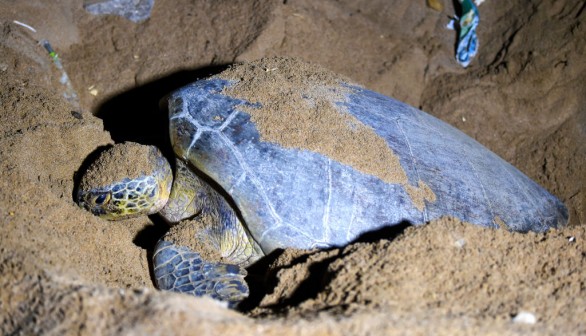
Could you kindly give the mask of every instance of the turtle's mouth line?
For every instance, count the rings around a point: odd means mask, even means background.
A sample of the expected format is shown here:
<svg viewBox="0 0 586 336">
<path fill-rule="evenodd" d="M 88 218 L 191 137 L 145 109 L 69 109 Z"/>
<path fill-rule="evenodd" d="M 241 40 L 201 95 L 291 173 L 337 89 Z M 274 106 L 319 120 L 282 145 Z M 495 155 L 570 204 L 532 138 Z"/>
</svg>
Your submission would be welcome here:
<svg viewBox="0 0 586 336">
<path fill-rule="evenodd" d="M 89 210 L 93 215 L 100 216 L 100 217 L 106 214 L 106 212 L 101 208 L 94 207 L 94 208 L 89 209 Z"/>
</svg>

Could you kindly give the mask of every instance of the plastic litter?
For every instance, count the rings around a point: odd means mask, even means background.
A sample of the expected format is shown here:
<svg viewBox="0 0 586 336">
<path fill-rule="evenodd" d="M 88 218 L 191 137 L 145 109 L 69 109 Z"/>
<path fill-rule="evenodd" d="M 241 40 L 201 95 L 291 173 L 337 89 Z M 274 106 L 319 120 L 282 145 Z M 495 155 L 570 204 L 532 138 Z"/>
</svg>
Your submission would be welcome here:
<svg viewBox="0 0 586 336">
<path fill-rule="evenodd" d="M 84 0 L 84 9 L 94 15 L 116 15 L 121 16 L 136 23 L 149 19 L 155 0 Z"/>
<path fill-rule="evenodd" d="M 65 86 L 64 96 L 74 107 L 79 109 L 79 99 L 67 74 L 57 54 L 53 49 L 51 45 L 48 40 L 44 39 L 39 42 L 47 51 L 52 60 L 55 65 L 61 72 L 60 83 Z"/>
<path fill-rule="evenodd" d="M 50 43 L 47 39 L 43 39 L 37 42 L 47 51 L 53 62 L 57 68 L 61 73 L 60 82 L 65 88 L 63 95 L 76 109 L 80 110 L 79 100 L 78 96 L 60 60 L 58 55 L 53 48 Z M 31 26 L 25 23 L 13 19 L 13 23 L 14 23 L 27 29 L 34 33 L 37 33 L 37 30 Z"/>
<path fill-rule="evenodd" d="M 458 21 L 456 25 L 454 21 L 451 22 L 451 27 L 455 26 L 458 33 L 458 39 L 456 47 L 456 61 L 464 67 L 468 66 L 477 53 L 479 45 L 476 30 L 480 20 L 478 10 L 475 4 L 470 0 L 458 0 L 461 6 L 461 12 L 462 14 L 460 18 L 455 17 Z M 451 28 L 449 24 L 447 28 Z"/>
</svg>

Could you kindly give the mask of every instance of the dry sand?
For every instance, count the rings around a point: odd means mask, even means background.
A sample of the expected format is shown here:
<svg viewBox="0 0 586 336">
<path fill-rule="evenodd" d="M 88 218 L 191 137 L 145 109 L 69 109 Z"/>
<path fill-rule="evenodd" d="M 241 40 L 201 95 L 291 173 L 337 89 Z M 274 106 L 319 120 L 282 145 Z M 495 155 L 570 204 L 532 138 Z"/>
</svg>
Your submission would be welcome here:
<svg viewBox="0 0 586 336">
<path fill-rule="evenodd" d="M 139 25 L 115 16 L 94 17 L 84 12 L 80 1 L 66 0 L 57 2 L 0 0 L 0 334 L 213 334 L 235 335 L 440 334 L 586 334 L 586 69 L 586 5 L 581 1 L 486 1 L 480 8 L 480 53 L 468 69 L 462 69 L 453 58 L 455 32 L 443 29 L 454 7 L 444 0 L 442 13 L 427 8 L 424 1 L 390 0 L 190 1 L 157 0 L 150 19 Z M 128 141 L 157 145 L 169 153 L 164 116 L 158 110 L 158 100 L 176 88 L 219 70 L 228 64 L 267 56 L 290 56 L 320 64 L 364 86 L 415 105 L 461 129 L 515 165 L 566 203 L 571 215 L 569 227 L 543 234 L 521 234 L 481 229 L 444 219 L 420 228 L 395 229 L 385 238 L 324 252 L 288 251 L 269 256 L 256 270 L 269 273 L 266 282 L 251 278 L 253 295 L 245 312 L 231 311 L 209 300 L 159 292 L 154 289 L 149 260 L 153 245 L 166 229 L 156 217 L 114 222 L 103 221 L 78 208 L 73 202 L 74 188 L 82 171 L 108 143 Z M 37 40 L 48 38 L 58 53 L 80 98 L 79 108 L 65 101 L 59 72 Z M 514 323 L 511 318 L 526 310 L 538 319 L 533 325 Z M 36 27 L 36 34 L 14 24 L 15 19 Z"/>
</svg>

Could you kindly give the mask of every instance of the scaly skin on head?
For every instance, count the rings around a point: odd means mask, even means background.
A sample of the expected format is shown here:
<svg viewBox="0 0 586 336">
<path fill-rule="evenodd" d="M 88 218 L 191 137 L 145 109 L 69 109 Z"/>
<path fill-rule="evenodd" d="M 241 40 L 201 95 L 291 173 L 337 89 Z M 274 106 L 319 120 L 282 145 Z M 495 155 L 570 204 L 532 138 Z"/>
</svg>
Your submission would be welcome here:
<svg viewBox="0 0 586 336">
<path fill-rule="evenodd" d="M 158 212 L 167 203 L 172 185 L 172 171 L 169 164 L 157 148 L 151 146 L 148 159 L 148 167 L 143 167 L 144 174 L 132 179 L 127 177 L 117 181 L 108 181 L 102 185 L 95 185 L 89 180 L 94 176 L 91 172 L 103 168 L 96 163 L 89 167 L 88 171 L 82 178 L 77 195 L 78 204 L 95 215 L 108 220 L 116 220 L 152 214 Z M 105 156 L 111 155 L 112 151 L 107 151 L 101 154 Z"/>
<path fill-rule="evenodd" d="M 103 193 L 107 199 L 102 203 L 106 206 L 98 209 L 102 210 L 106 208 L 112 210 L 108 212 L 102 212 L 100 216 L 107 219 L 114 219 L 129 218 L 140 215 L 144 213 L 148 214 L 156 211 L 156 196 L 159 192 L 158 190 L 159 186 L 153 177 L 149 176 L 142 176 L 135 179 L 125 179 L 118 183 L 108 186 L 108 191 Z"/>
</svg>

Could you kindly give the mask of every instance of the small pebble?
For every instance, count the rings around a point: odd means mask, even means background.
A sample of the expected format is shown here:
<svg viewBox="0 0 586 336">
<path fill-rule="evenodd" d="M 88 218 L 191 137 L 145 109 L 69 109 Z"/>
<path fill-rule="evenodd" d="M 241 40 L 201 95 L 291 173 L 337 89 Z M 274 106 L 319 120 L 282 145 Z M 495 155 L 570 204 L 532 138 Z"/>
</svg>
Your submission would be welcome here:
<svg viewBox="0 0 586 336">
<path fill-rule="evenodd" d="M 76 111 L 71 111 L 71 115 L 77 119 L 81 120 L 82 118 L 83 120 L 83 117 L 81 113 Z"/>
<path fill-rule="evenodd" d="M 534 324 L 538 321 L 534 314 L 527 312 L 523 311 L 519 313 L 513 318 L 513 322 L 516 323 L 530 324 Z"/>
<path fill-rule="evenodd" d="M 443 2 L 439 0 L 427 0 L 427 6 L 437 11 L 443 11 L 444 5 L 443 7 Z"/>
<path fill-rule="evenodd" d="M 459 239 L 454 242 L 454 246 L 456 246 L 458 248 L 463 248 L 466 242 L 465 241 L 462 237 L 461 239 Z"/>
</svg>

